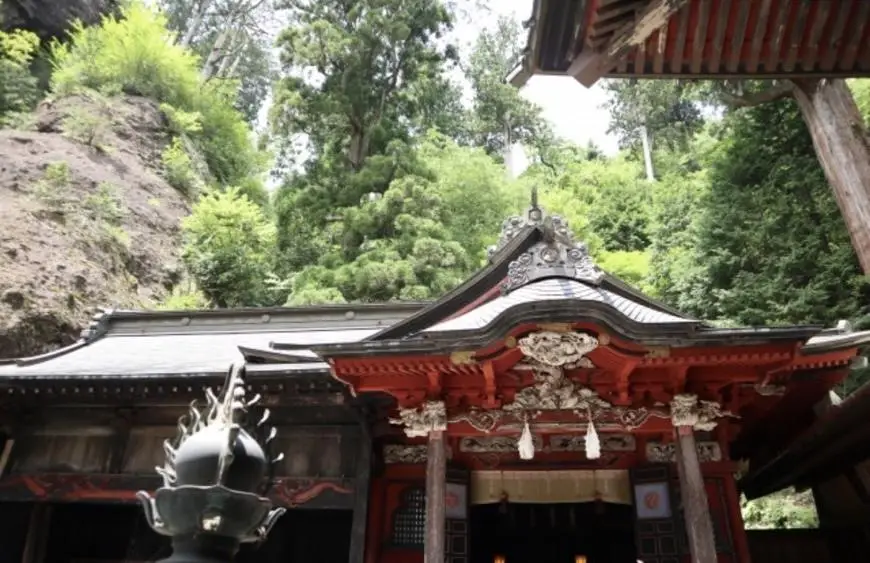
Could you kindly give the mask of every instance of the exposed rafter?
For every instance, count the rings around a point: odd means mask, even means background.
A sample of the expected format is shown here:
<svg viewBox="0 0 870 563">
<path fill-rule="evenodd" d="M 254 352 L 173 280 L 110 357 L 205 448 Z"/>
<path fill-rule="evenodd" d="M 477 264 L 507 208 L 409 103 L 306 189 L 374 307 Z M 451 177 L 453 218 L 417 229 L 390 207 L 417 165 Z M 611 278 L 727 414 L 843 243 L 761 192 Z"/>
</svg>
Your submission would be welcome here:
<svg viewBox="0 0 870 563">
<path fill-rule="evenodd" d="M 667 25 L 670 17 L 682 8 L 689 0 L 652 0 L 640 11 L 634 20 L 626 23 L 615 31 L 608 43 L 597 50 L 582 52 L 574 59 L 567 72 L 586 87 L 590 87 L 612 69 L 631 49 L 644 43 L 654 32 Z"/>
</svg>

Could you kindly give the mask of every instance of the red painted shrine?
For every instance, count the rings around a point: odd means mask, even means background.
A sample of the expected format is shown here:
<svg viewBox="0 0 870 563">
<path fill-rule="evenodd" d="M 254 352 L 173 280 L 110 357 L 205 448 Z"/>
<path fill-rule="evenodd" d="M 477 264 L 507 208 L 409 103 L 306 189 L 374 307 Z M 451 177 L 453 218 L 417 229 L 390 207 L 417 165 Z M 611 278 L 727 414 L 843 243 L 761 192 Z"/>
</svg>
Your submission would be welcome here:
<svg viewBox="0 0 870 563">
<path fill-rule="evenodd" d="M 290 509 L 258 552 L 243 555 L 242 561 L 393 563 L 587 562 L 600 563 L 749 562 L 751 555 L 740 514 L 738 475 L 766 470 L 814 421 L 813 409 L 846 374 L 870 333 L 817 327 L 720 328 L 678 313 L 599 269 L 565 223 L 533 205 L 524 216 L 507 220 L 487 266 L 437 302 L 175 312 L 110 312 L 99 318 L 78 343 L 47 355 L 0 363 L 0 418 L 4 439 L 0 459 L 0 522 L 7 532 L 0 549 L 23 563 L 154 560 L 168 548 L 137 522 L 134 492 L 160 484 L 153 466 L 162 464 L 162 440 L 174 435 L 174 421 L 207 386 L 219 384 L 229 363 L 246 362 L 248 383 L 272 410 L 285 458 L 276 468 L 272 499 Z M 87 546 L 91 529 L 110 530 L 118 545 L 103 543 L 98 554 Z"/>
<path fill-rule="evenodd" d="M 750 559 L 740 513 L 735 474 L 767 459 L 799 432 L 812 406 L 846 375 L 859 344 L 868 337 L 811 327 L 718 328 L 674 312 L 600 270 L 560 217 L 547 217 L 534 205 L 525 216 L 508 220 L 487 268 L 438 302 L 364 341 L 313 347 L 331 365 L 334 376 L 358 394 L 381 393 L 394 397 L 398 408 L 389 421 L 404 432 L 391 432 L 382 445 L 385 471 L 372 482 L 366 562 L 417 562 L 425 559 L 455 562 L 572 560 L 668 562 L 744 562 Z M 423 505 L 423 497 L 447 499 Z"/>
</svg>

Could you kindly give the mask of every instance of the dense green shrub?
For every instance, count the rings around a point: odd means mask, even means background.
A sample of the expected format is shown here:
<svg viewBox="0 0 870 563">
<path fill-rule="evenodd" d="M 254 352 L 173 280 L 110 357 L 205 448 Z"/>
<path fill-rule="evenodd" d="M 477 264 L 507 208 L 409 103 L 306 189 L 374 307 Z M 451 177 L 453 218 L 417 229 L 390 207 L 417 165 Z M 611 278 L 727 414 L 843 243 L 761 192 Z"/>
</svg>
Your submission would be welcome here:
<svg viewBox="0 0 870 563">
<path fill-rule="evenodd" d="M 10 32 L 0 32 L 0 126 L 7 124 L 16 113 L 29 110 L 38 100 L 39 94 L 36 78 L 31 74 L 29 66 L 39 46 L 38 36 L 30 32 L 22 30 L 14 30 Z"/>
<path fill-rule="evenodd" d="M 183 257 L 189 271 L 204 295 L 219 307 L 263 305 L 271 303 L 270 292 L 266 281 L 271 275 L 272 265 L 276 251 L 276 231 L 274 226 L 264 215 L 260 207 L 253 203 L 236 188 L 231 188 L 226 191 L 204 195 L 194 207 L 192 215 L 184 219 L 183 228 L 185 241 Z"/>
<path fill-rule="evenodd" d="M 213 80 L 205 82 L 200 73 L 198 56 L 174 43 L 174 37 L 167 31 L 165 17 L 138 2 L 131 2 L 123 11 L 120 18 L 107 16 L 100 26 L 85 27 L 79 23 L 74 25 L 68 43 L 55 42 L 50 46 L 54 70 L 51 82 L 52 90 L 57 94 L 67 94 L 89 88 L 108 94 L 122 93 L 149 97 L 162 104 L 173 126 L 188 126 L 193 115 L 197 124 L 186 132 L 203 156 L 213 177 L 222 186 L 237 185 L 249 177 L 261 174 L 267 165 L 267 159 L 253 145 L 248 127 L 240 113 L 233 108 L 237 84 L 230 81 Z"/>
</svg>

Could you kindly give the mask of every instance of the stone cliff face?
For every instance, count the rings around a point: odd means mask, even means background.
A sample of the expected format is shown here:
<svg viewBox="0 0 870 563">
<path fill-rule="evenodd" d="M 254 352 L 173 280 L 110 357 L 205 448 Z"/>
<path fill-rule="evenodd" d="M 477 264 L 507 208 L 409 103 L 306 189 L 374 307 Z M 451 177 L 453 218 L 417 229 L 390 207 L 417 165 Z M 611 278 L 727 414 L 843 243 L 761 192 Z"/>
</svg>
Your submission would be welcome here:
<svg viewBox="0 0 870 563">
<path fill-rule="evenodd" d="M 189 213 L 189 202 L 163 179 L 160 156 L 169 139 L 162 114 L 152 101 L 133 97 L 110 101 L 74 96 L 41 103 L 35 114 L 32 131 L 0 130 L 0 261 L 0 358 L 18 357 L 46 352 L 74 341 L 98 307 L 125 308 L 154 307 L 181 278 L 180 243 L 180 220 Z"/>
<path fill-rule="evenodd" d="M 3 0 L 0 4 L 0 25 L 3 29 L 18 28 L 26 29 L 35 33 L 44 39 L 63 36 L 73 21 L 80 20 L 86 25 L 91 25 L 99 22 L 102 16 L 113 12 L 118 8 L 119 0 Z"/>
</svg>

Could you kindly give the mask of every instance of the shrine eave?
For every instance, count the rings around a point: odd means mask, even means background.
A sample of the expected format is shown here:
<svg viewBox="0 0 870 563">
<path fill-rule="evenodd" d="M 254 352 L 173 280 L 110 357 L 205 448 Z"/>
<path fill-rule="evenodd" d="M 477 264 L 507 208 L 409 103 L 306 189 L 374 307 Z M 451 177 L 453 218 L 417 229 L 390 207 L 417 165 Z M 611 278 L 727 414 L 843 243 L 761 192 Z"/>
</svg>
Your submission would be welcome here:
<svg viewBox="0 0 870 563">
<path fill-rule="evenodd" d="M 679 347 L 702 346 L 749 346 L 783 342 L 805 342 L 822 329 L 817 326 L 801 326 L 770 328 L 739 328 L 735 329 L 707 327 L 698 322 L 660 323 L 641 323 L 629 320 L 606 304 L 573 300 L 522 304 L 507 311 L 485 327 L 461 330 L 429 331 L 406 339 L 331 343 L 310 346 L 311 350 L 323 358 L 414 355 L 441 355 L 463 350 L 482 349 L 503 338 L 516 326 L 539 323 L 562 323 L 593 322 L 616 334 L 642 345 Z M 827 349 L 818 347 L 819 354 Z"/>
<path fill-rule="evenodd" d="M 530 19 L 526 22 L 529 32 L 524 58 L 507 81 L 519 87 L 536 74 L 569 75 L 589 87 L 601 78 L 806 78 L 870 76 L 870 53 L 867 30 L 870 19 L 870 4 L 864 0 L 833 0 L 813 2 L 802 0 L 733 0 L 729 2 L 713 2 L 708 0 L 535 0 Z"/>
<path fill-rule="evenodd" d="M 805 488 L 824 481 L 846 471 L 851 466 L 870 458 L 870 428 L 867 424 L 867 414 L 870 409 L 870 384 L 865 384 L 839 404 L 831 406 L 813 425 L 776 457 L 759 467 L 750 467 L 750 472 L 739 481 L 739 486 L 749 499 L 758 498 L 789 487 Z"/>
</svg>

